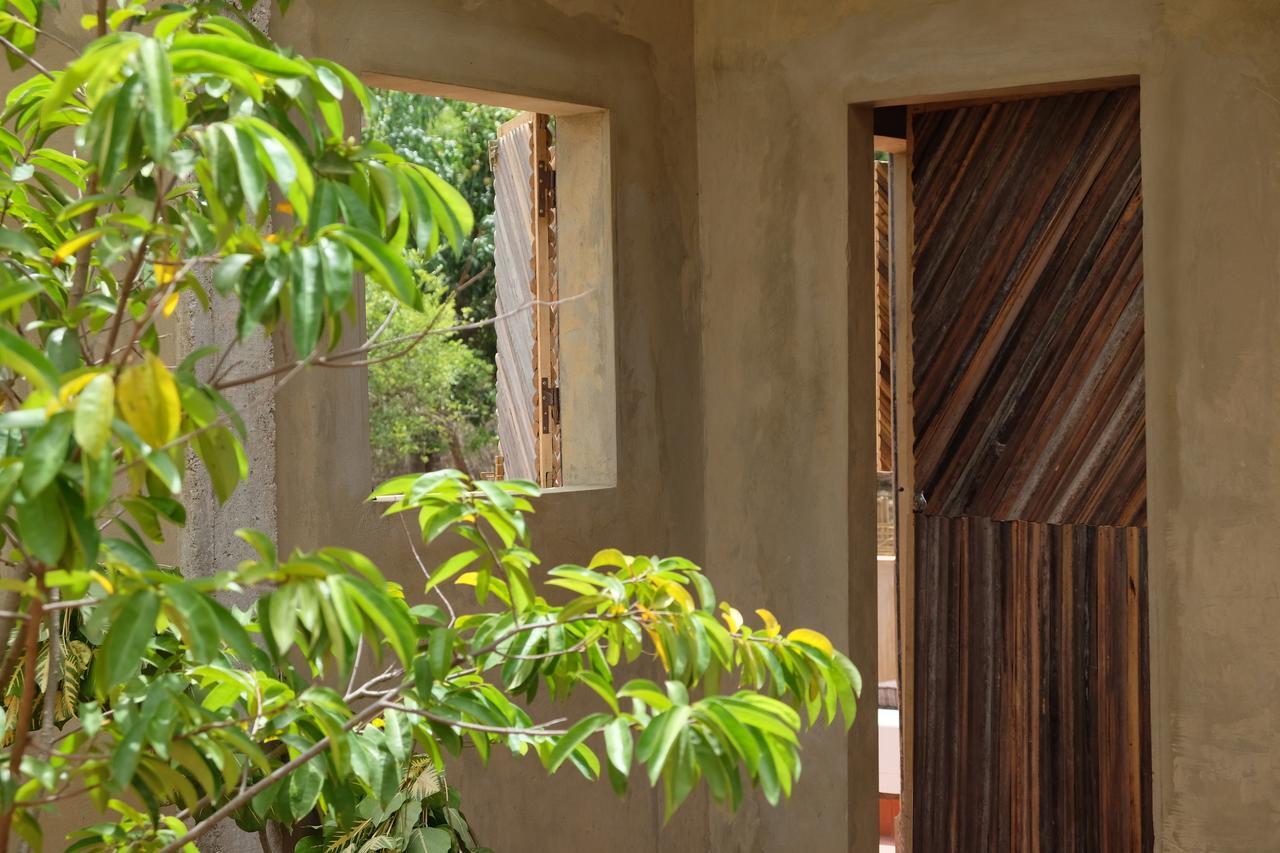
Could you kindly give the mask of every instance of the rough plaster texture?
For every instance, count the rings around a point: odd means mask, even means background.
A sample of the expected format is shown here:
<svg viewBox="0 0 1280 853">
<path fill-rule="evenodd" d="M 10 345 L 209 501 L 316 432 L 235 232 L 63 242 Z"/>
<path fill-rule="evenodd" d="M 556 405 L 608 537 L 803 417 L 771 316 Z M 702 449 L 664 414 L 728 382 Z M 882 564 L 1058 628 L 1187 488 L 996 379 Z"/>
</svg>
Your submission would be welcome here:
<svg viewBox="0 0 1280 853">
<path fill-rule="evenodd" d="M 272 24 L 274 35 L 304 52 L 336 58 L 354 69 L 606 108 L 612 145 L 613 258 L 617 418 L 616 487 L 550 494 L 540 502 L 534 525 L 535 546 L 547 562 L 582 561 L 607 544 L 637 552 L 701 555 L 701 463 L 696 240 L 696 163 L 694 157 L 691 11 L 684 0 L 624 3 L 607 0 L 375 0 L 363 3 L 319 0 L 298 4 Z M 277 402 L 279 526 L 284 547 L 336 543 L 363 549 L 392 577 L 420 590 L 422 581 L 398 521 L 380 521 L 375 508 L 362 502 L 370 487 L 366 378 L 358 371 L 333 370 L 306 374 L 283 389 Z M 624 850 L 706 850 L 706 804 L 694 801 L 663 829 L 659 800 L 642 785 L 623 803 L 605 785 L 562 774 L 548 781 L 537 765 L 496 756 L 493 769 L 479 774 L 473 766 L 450 768 L 450 779 L 465 790 L 464 806 L 477 818 L 481 841 L 499 851 Z"/>
<path fill-rule="evenodd" d="M 867 114 L 848 105 L 1119 75 L 1140 75 L 1143 101 L 1154 765 L 1157 844 L 1166 852 L 1270 850 L 1279 834 L 1280 633 L 1275 626 L 1280 545 L 1280 353 L 1273 334 L 1280 321 L 1280 6 L 1269 0 L 662 0 L 640 4 L 605 0 L 314 0 L 272 23 L 282 41 L 365 70 L 595 105 L 609 109 L 613 171 L 618 458 L 616 488 L 552 494 L 541 502 L 534 535 L 546 560 L 577 560 L 606 543 L 633 550 L 679 552 L 704 561 L 726 595 L 843 637 L 863 672 L 875 671 L 870 205 L 854 204 L 869 148 Z M 642 791 L 621 804 L 605 788 L 563 775 L 547 782 L 535 767 L 498 756 L 493 771 L 454 770 L 486 843 L 501 851 L 873 851 L 875 741 L 868 712 L 849 738 L 826 734 L 809 740 L 797 802 L 775 812 L 751 806 L 731 824 L 696 799 L 663 829 L 657 800 Z M 338 543 L 365 549 L 398 580 L 413 583 L 417 572 L 400 531 L 362 502 L 370 477 L 364 378 L 353 370 L 307 374 L 285 389 L 276 407 L 278 529 L 286 547 Z M 77 4 L 67 3 L 63 31 L 76 39 Z"/>
<path fill-rule="evenodd" d="M 201 520 L 184 529 L 181 542 L 180 564 L 187 575 L 210 574 L 227 569 L 252 556 L 252 549 L 234 534 L 240 528 L 255 528 L 274 538 L 277 534 L 276 513 L 276 440 L 274 379 L 227 390 L 227 400 L 243 414 L 248 435 L 244 443 L 250 471 L 249 478 L 224 504 L 219 505 L 206 470 L 192 452 L 188 454 L 184 484 L 189 518 Z M 219 297 L 208 285 L 214 309 L 204 312 L 195 300 L 188 299 L 178 324 L 178 343 L 184 353 L 212 344 L 224 349 L 236 340 L 236 301 Z M 264 372 L 274 366 L 274 350 L 271 338 L 259 332 L 237 346 L 228 360 L 231 376 Z M 262 848 L 259 838 L 228 822 L 215 828 L 200 843 L 200 849 L 209 853 L 258 853 Z M 258 0 L 247 14 L 257 29 L 266 33 L 271 21 L 270 0 Z M 233 603 L 247 607 L 252 601 L 243 595 Z M 204 362 L 203 371 L 211 371 L 215 358 Z"/>
<path fill-rule="evenodd" d="M 1274 335 L 1280 310 L 1280 7 L 1268 0 L 800 0 L 788 3 L 694 0 L 702 264 L 706 556 L 709 565 L 743 565 L 742 582 L 795 604 L 776 609 L 832 626 L 848 619 L 855 659 L 865 660 L 874 556 L 857 529 L 873 517 L 861 472 L 872 467 L 870 362 L 867 280 L 844 264 L 871 242 L 870 220 L 847 211 L 848 164 L 860 142 L 845 142 L 847 105 L 1122 75 L 1139 75 L 1142 87 L 1146 265 L 1148 453 L 1151 540 L 1152 694 L 1156 834 L 1164 852 L 1272 850 L 1280 834 L 1278 727 L 1280 640 L 1275 618 L 1280 499 L 1280 354 Z M 855 830 L 863 810 L 862 741 L 855 733 L 850 775 L 849 849 L 873 849 Z M 833 594 L 847 565 L 851 575 L 848 603 Z M 788 598 L 778 587 L 793 584 L 812 596 Z M 832 837 L 811 849 L 840 850 L 845 840 Z M 776 839 L 752 849 L 799 849 Z"/>
</svg>

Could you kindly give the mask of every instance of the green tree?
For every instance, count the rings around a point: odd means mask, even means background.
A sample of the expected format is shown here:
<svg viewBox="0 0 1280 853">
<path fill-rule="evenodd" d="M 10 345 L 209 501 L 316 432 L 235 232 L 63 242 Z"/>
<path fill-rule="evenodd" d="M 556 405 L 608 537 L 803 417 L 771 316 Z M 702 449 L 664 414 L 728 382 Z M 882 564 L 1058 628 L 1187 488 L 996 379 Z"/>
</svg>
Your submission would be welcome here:
<svg viewBox="0 0 1280 853">
<path fill-rule="evenodd" d="M 416 335 L 426 335 L 402 355 L 379 361 L 369 367 L 370 427 L 375 477 L 380 480 L 402 473 L 452 467 L 460 469 L 469 476 L 492 463 L 496 448 L 494 428 L 495 386 L 494 367 L 452 333 L 439 334 L 441 326 L 452 328 L 457 321 L 450 290 L 435 278 L 419 271 L 424 293 L 424 312 L 398 311 L 398 301 L 383 291 L 371 288 L 366 299 L 366 325 L 370 336 L 381 334 L 389 338 L 414 340 Z"/>
<path fill-rule="evenodd" d="M 455 469 L 396 478 L 375 490 L 387 513 L 416 523 L 415 536 L 452 545 L 450 558 L 423 569 L 423 587 L 405 592 L 360 553 L 335 546 L 284 554 L 260 531 L 240 532 L 256 556 L 235 566 L 164 566 L 154 550 L 165 526 L 188 524 L 183 492 L 188 454 L 206 467 L 218 498 L 226 499 L 248 475 L 243 421 L 223 392 L 251 382 L 285 382 L 311 366 L 357 366 L 431 337 L 418 332 L 337 350 L 343 326 L 353 321 L 356 274 L 413 313 L 426 301 L 403 255 L 461 245 L 474 225 L 465 200 L 445 180 L 378 142 L 351 142 L 341 101 L 352 97 L 368 109 L 368 92 L 348 70 L 277 46 L 247 25 L 231 5 L 138 3 L 88 17 L 97 36 L 69 66 L 51 71 L 30 58 L 41 6 L 13 0 L 0 20 L 0 45 L 34 72 L 8 93 L 0 134 L 0 553 L 10 605 L 0 612 L 0 684 L 6 689 L 0 753 L 0 853 L 8 852 L 14 833 L 39 847 L 41 815 L 84 795 L 103 815 L 72 833 L 73 849 L 184 850 L 225 819 L 252 830 L 277 822 L 289 828 L 300 850 L 342 846 L 361 833 L 381 832 L 374 848 L 445 850 L 467 846 L 450 803 L 415 787 L 426 765 L 437 775 L 467 743 L 483 758 L 497 745 L 556 771 L 567 764 L 624 792 L 634 771 L 662 787 L 670 811 L 702 780 L 716 798 L 735 807 L 750 784 L 773 802 L 790 794 L 800 769 L 798 733 L 804 724 L 853 719 L 859 675 L 823 635 L 803 628 L 785 633 L 767 611 L 750 627 L 689 561 L 600 551 L 584 564 L 542 568 L 530 546 L 526 519 L 538 489 L 527 481 L 475 482 Z M 168 363 L 161 356 L 159 327 L 182 305 L 236 313 L 238 336 Z M 255 375 L 234 358 L 238 341 L 262 328 L 289 344 L 275 368 Z M 540 691 L 558 701 L 578 693 L 596 697 L 598 712 L 562 723 L 534 720 L 528 702 Z M 662 683 L 625 675 L 641 657 Z M 224 603 L 231 590 L 257 596 L 246 610 Z M 475 598 L 465 609 L 450 600 L 461 591 Z"/>
<path fill-rule="evenodd" d="M 423 262 L 428 272 L 447 282 L 469 282 L 469 286 L 457 296 L 463 317 L 470 322 L 495 316 L 494 239 L 494 186 L 489 164 L 489 145 L 495 140 L 499 126 L 516 115 L 516 110 L 397 91 L 373 89 L 365 139 L 386 142 L 398 155 L 431 169 L 459 190 L 475 214 L 475 228 L 465 237 L 457 253 L 443 248 Z M 492 325 L 463 331 L 461 337 L 491 364 L 496 356 L 496 337 Z"/>
</svg>

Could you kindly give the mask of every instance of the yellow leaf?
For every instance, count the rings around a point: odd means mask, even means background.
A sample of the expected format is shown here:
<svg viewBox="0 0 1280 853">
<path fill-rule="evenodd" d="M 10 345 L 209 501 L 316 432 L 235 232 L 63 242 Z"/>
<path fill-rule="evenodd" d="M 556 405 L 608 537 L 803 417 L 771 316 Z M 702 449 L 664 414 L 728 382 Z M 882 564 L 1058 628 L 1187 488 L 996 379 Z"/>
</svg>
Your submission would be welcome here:
<svg viewBox="0 0 1280 853">
<path fill-rule="evenodd" d="M 55 252 L 52 258 L 52 263 L 57 266 L 73 255 L 80 249 L 96 240 L 104 234 L 106 229 L 96 228 L 82 233 L 62 244 Z"/>
<path fill-rule="evenodd" d="M 676 602 L 686 611 L 692 611 L 696 608 L 692 598 L 687 590 L 680 585 L 672 581 L 664 581 L 661 588 Z"/>
<path fill-rule="evenodd" d="M 292 204 L 287 201 L 281 201 L 276 205 L 275 209 L 279 212 L 287 214 L 294 214 L 294 208 Z"/>
<path fill-rule="evenodd" d="M 162 313 L 165 318 L 170 317 L 176 309 L 180 300 L 180 293 L 174 292 L 167 297 L 162 308 Z"/>
<path fill-rule="evenodd" d="M 161 287 L 167 286 L 175 277 L 180 264 L 175 260 L 154 261 L 153 266 L 155 278 L 157 285 Z"/>
<path fill-rule="evenodd" d="M 593 557 L 587 567 L 588 569 L 593 570 L 601 566 L 606 566 L 620 568 L 626 568 L 628 565 L 627 557 L 618 549 L 610 548 L 598 551 Z"/>
<path fill-rule="evenodd" d="M 129 367 L 120 375 L 116 397 L 123 418 L 151 447 L 161 447 L 177 437 L 181 418 L 181 411 L 177 386 L 168 369 L 158 357 L 148 353 L 143 364 Z"/>
<path fill-rule="evenodd" d="M 111 582 L 105 575 L 95 569 L 91 574 L 96 581 L 100 584 L 109 595 L 114 593 L 113 585 Z"/>
<path fill-rule="evenodd" d="M 737 609 L 732 607 L 726 603 L 722 602 L 720 606 L 722 617 L 731 633 L 736 633 L 741 629 L 743 622 L 741 614 Z"/>
<path fill-rule="evenodd" d="M 791 631 L 787 636 L 787 641 L 802 643 L 822 651 L 829 656 L 833 655 L 835 651 L 833 645 L 827 637 L 819 632 L 808 629 L 801 628 Z"/>
<path fill-rule="evenodd" d="M 775 637 L 780 633 L 781 628 L 775 616 L 769 611 L 765 609 L 757 609 L 756 613 L 760 616 L 764 623 L 767 637 Z"/>
<path fill-rule="evenodd" d="M 91 381 L 99 375 L 98 373 L 90 372 L 76 377 L 68 381 L 59 388 L 58 397 L 58 402 L 63 408 L 67 405 L 72 397 L 78 393 Z"/>
</svg>

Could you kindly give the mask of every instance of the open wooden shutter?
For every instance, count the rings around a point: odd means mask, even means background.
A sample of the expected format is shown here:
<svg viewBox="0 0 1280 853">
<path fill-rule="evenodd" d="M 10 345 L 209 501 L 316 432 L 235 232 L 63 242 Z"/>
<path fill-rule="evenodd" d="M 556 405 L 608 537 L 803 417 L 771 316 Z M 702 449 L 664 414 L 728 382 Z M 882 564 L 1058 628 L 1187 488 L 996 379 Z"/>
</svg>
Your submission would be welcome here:
<svg viewBox="0 0 1280 853">
<path fill-rule="evenodd" d="M 562 485 L 559 390 L 559 359 L 555 229 L 555 177 L 550 116 L 525 112 L 500 127 L 492 162 L 495 180 L 495 258 L 497 333 L 497 399 L 500 451 L 504 457 L 505 477 L 534 480 L 545 487 Z"/>
</svg>

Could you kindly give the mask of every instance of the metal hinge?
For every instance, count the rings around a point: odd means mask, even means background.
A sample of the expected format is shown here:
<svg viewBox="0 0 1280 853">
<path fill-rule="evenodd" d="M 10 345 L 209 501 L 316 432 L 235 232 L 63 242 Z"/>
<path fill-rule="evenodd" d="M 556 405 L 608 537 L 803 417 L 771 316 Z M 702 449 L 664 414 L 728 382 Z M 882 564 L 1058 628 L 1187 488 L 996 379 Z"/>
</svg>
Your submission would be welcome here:
<svg viewBox="0 0 1280 853">
<path fill-rule="evenodd" d="M 558 424 L 560 420 L 560 388 L 551 386 L 548 379 L 544 377 L 541 381 L 542 419 L 542 434 L 550 434 L 552 421 Z"/>
<path fill-rule="evenodd" d="M 537 165 L 539 194 L 538 195 L 538 218 L 544 218 L 548 215 L 548 211 L 556 209 L 556 173 L 545 160 L 540 160 Z"/>
</svg>

